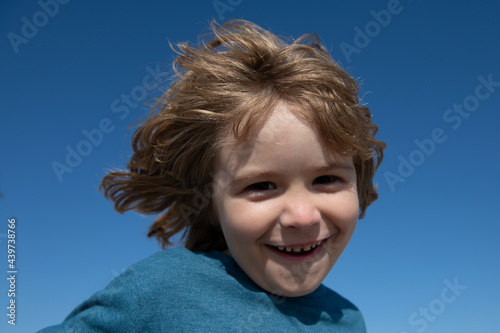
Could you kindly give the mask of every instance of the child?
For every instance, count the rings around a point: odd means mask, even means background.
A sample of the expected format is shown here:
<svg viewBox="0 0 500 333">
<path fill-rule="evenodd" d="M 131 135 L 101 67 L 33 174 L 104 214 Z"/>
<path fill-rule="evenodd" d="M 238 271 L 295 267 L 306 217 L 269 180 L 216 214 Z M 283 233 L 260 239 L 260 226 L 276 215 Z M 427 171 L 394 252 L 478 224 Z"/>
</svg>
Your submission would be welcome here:
<svg viewBox="0 0 500 333">
<path fill-rule="evenodd" d="M 355 305 L 321 284 L 351 239 L 358 219 L 364 216 L 366 208 L 378 197 L 371 180 L 383 157 L 384 143 L 375 139 L 377 126 L 372 123 L 368 107 L 359 106 L 357 83 L 332 60 L 315 35 L 305 36 L 290 44 L 250 22 L 235 19 L 221 26 L 212 23 L 213 39 L 196 47 L 180 44 L 175 62 L 178 79 L 155 105 L 156 111 L 136 132 L 133 141 L 134 153 L 127 167 L 129 171 L 113 172 L 104 177 L 101 187 L 119 212 L 134 210 L 144 213 L 163 213 L 150 228 L 149 236 L 157 238 L 164 247 L 171 245 L 171 237 L 184 232 L 185 246 L 163 251 L 133 266 L 74 310 L 60 325 L 47 328 L 45 332 L 366 332 L 362 317 Z"/>
</svg>

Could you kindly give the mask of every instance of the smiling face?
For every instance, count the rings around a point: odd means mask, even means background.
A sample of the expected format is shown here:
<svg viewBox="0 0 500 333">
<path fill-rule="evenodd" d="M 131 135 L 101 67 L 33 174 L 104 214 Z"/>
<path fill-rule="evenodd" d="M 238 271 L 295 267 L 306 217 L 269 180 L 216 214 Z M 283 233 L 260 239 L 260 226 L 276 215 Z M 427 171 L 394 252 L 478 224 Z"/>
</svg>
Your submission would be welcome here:
<svg viewBox="0 0 500 333">
<path fill-rule="evenodd" d="M 248 141 L 238 143 L 234 140 L 223 146 L 217 160 L 214 180 L 215 186 L 214 207 L 228 247 L 228 253 L 251 279 L 264 290 L 278 295 L 294 297 L 310 293 L 319 286 L 330 271 L 348 243 L 354 231 L 359 213 L 355 168 L 351 156 L 343 156 L 335 152 L 320 139 L 312 128 L 293 114 L 284 102 L 279 102 L 262 128 Z"/>
</svg>

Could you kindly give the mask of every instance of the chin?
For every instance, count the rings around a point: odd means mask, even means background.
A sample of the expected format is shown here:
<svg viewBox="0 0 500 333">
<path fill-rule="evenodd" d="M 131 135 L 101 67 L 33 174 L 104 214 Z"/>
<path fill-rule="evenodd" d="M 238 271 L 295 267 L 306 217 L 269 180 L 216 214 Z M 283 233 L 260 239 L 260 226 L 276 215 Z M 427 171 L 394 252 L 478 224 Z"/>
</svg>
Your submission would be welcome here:
<svg viewBox="0 0 500 333">
<path fill-rule="evenodd" d="M 297 297 L 304 296 L 314 291 L 317 287 L 316 288 L 306 289 L 300 289 L 292 291 L 286 292 L 281 296 L 290 297 Z"/>
<path fill-rule="evenodd" d="M 310 281 L 304 281 L 299 284 L 295 281 L 292 283 L 288 282 L 282 283 L 278 283 L 278 287 L 273 289 L 268 291 L 278 296 L 291 297 L 298 297 L 303 296 L 309 294 L 318 288 L 321 284 L 322 280 L 318 282 Z"/>
</svg>

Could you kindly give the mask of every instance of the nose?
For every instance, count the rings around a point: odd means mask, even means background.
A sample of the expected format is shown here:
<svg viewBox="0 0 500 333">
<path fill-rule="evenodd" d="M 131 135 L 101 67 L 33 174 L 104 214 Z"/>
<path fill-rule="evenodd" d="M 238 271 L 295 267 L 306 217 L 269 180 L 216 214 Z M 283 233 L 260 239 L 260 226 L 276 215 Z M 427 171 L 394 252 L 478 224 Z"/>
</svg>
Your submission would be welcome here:
<svg viewBox="0 0 500 333">
<path fill-rule="evenodd" d="M 284 227 L 288 228 L 307 229 L 318 224 L 321 220 L 321 213 L 314 199 L 314 194 L 310 193 L 307 191 L 296 191 L 287 195 L 283 198 L 284 202 L 284 207 L 280 219 L 280 224 Z"/>
</svg>

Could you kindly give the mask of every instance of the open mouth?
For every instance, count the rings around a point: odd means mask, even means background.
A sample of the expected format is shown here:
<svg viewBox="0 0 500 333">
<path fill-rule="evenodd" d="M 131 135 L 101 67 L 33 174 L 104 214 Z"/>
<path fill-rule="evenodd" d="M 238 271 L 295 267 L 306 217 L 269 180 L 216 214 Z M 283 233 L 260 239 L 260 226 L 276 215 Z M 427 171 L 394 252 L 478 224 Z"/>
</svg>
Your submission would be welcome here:
<svg viewBox="0 0 500 333">
<path fill-rule="evenodd" d="M 278 252 L 285 255 L 296 256 L 303 256 L 315 253 L 316 252 L 321 248 L 323 244 L 322 244 L 325 240 L 321 241 L 319 241 L 315 243 L 299 247 L 277 246 L 269 246 L 269 247 Z"/>
</svg>

